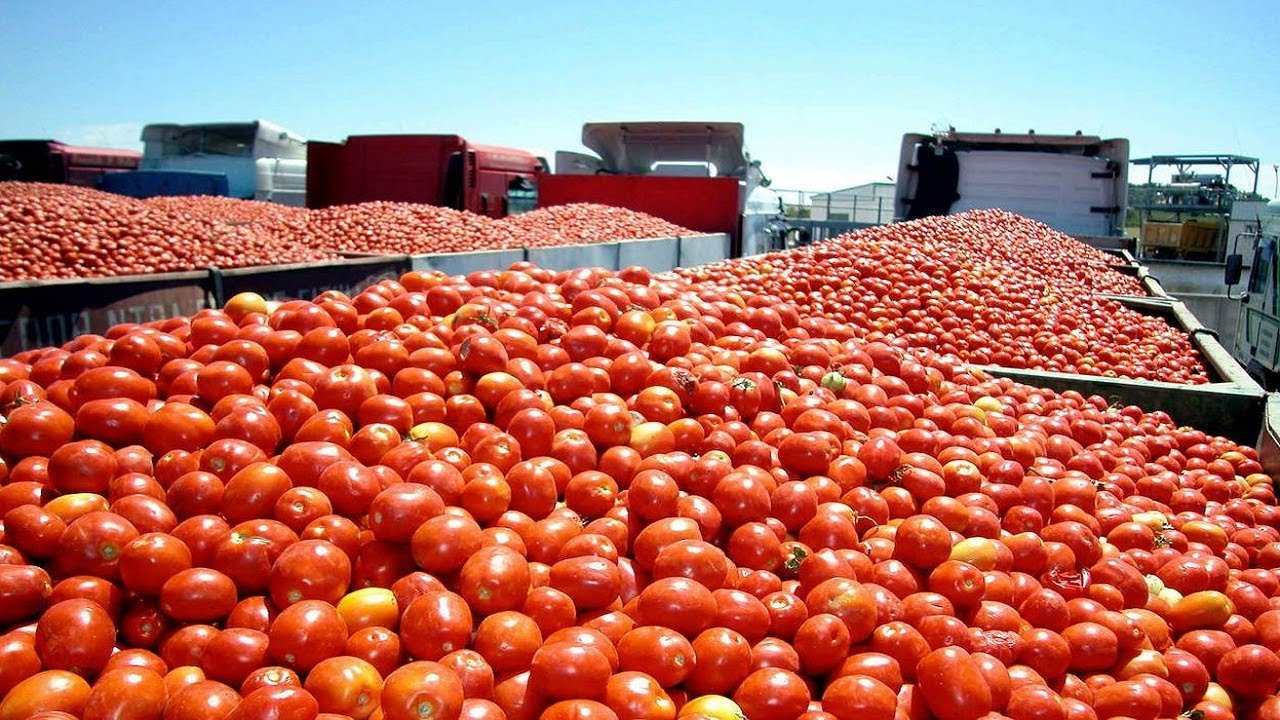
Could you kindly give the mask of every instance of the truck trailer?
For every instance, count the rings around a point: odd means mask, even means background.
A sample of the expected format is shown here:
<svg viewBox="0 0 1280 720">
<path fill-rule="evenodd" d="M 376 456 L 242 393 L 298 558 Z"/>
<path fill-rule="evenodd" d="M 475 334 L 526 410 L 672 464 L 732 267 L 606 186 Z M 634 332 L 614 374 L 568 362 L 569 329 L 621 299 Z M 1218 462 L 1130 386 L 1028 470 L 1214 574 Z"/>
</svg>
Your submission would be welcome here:
<svg viewBox="0 0 1280 720">
<path fill-rule="evenodd" d="M 1128 189 L 1129 141 L 1121 138 L 1106 139 L 1081 134 L 1067 135 L 1018 134 L 957 132 L 953 129 L 929 134 L 911 132 L 903 136 L 895 192 L 895 220 L 909 220 L 982 208 L 999 208 L 1044 222 L 1054 229 L 1072 236 L 1123 236 Z"/>
<path fill-rule="evenodd" d="M 97 188 L 105 176 L 138 169 L 142 155 L 136 151 L 67 145 L 53 140 L 0 140 L 0 180 L 66 184 Z"/>
<path fill-rule="evenodd" d="M 525 150 L 473 143 L 456 134 L 350 136 L 341 142 L 311 142 L 307 144 L 307 206 L 311 208 L 376 201 L 410 202 L 448 207 L 497 218 L 532 209 L 534 180 L 546 165 L 545 160 Z"/>
<path fill-rule="evenodd" d="M 745 148 L 743 124 L 730 122 L 611 122 L 584 124 L 581 143 L 595 154 L 557 151 L 555 173 L 538 177 L 538 203 L 539 207 L 580 202 L 600 203 L 645 212 L 703 233 L 726 233 L 732 238 L 731 255 L 735 257 L 781 248 L 785 232 L 781 198 L 770 189 L 759 160 L 753 160 Z"/>
</svg>

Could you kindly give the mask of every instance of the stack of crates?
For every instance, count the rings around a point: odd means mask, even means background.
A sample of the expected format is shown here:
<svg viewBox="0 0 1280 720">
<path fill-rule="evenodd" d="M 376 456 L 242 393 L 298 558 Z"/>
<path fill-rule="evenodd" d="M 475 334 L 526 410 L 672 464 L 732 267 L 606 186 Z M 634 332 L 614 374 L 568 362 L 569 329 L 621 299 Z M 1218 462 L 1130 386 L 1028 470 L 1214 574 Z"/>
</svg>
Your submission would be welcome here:
<svg viewBox="0 0 1280 720">
<path fill-rule="evenodd" d="M 1204 254 L 1216 252 L 1217 242 L 1220 232 L 1220 225 L 1214 221 L 1192 219 L 1184 222 L 1181 227 L 1177 245 L 1179 252 L 1183 254 L 1189 253 Z"/>
<path fill-rule="evenodd" d="M 1175 252 L 1179 247 L 1179 240 L 1183 224 L 1179 223 L 1147 221 L 1142 224 L 1140 240 L 1144 251 L 1149 251 L 1153 249 L 1167 249 Z"/>
</svg>

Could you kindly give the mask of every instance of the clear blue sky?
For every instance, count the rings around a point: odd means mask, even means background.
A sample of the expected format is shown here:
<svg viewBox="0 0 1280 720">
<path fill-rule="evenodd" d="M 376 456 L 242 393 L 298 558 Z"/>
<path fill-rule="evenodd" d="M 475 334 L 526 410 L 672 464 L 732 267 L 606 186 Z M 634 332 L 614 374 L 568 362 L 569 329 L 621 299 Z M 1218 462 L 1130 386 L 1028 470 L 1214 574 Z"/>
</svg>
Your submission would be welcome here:
<svg viewBox="0 0 1280 720">
<path fill-rule="evenodd" d="M 733 120 L 745 122 L 748 146 L 780 188 L 830 189 L 893 175 L 901 134 L 940 124 L 968 130 L 1075 132 L 1131 139 L 1133 155 L 1222 151 L 1260 157 L 1265 163 L 1258 189 L 1271 196 L 1280 155 L 1280 26 L 1273 1 L 1067 2 L 757 2 L 746 0 L 591 2 L 455 0 L 451 2 L 220 1 L 203 3 L 0 0 L 0 137 L 51 137 L 69 142 L 135 147 L 143 123 L 269 119 L 309 138 L 331 140 L 358 133 L 441 132 L 538 151 L 578 150 L 582 122 L 619 120 Z"/>
</svg>

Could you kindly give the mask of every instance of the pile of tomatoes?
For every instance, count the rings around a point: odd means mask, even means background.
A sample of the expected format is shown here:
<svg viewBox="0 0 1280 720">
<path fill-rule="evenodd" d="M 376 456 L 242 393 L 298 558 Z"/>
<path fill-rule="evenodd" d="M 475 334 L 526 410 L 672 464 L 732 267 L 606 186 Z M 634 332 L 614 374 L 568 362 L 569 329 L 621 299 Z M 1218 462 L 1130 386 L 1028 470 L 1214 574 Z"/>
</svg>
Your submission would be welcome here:
<svg viewBox="0 0 1280 720">
<path fill-rule="evenodd" d="M 436 206 L 406 203 L 374 202 L 311 211 L 269 203 L 216 197 L 161 197 L 140 201 L 81 187 L 4 181 L 0 185 L 0 281 L 98 277 L 307 262 L 324 262 L 339 258 L 338 252 L 388 254 L 436 254 L 500 249 L 541 248 L 693 234 L 688 230 L 643 213 L 600 205 L 582 204 L 541 210 L 502 220 Z"/>
<path fill-rule="evenodd" d="M 275 217 L 274 211 L 263 212 L 264 203 L 224 200 L 218 203 L 258 211 L 223 217 L 213 211 L 208 198 L 184 198 L 145 202 L 79 187 L 33 183 L 0 182 L 0 282 L 17 280 L 96 277 L 196 270 L 215 266 L 226 268 L 299 262 L 323 262 L 338 258 L 336 253 L 307 244 L 302 236 L 264 231 L 275 222 L 249 222 L 246 217 Z M 198 209 L 193 213 L 183 209 L 188 203 Z"/>
<path fill-rule="evenodd" d="M 244 293 L 219 310 L 113 330 L 0 361 L 0 718 L 196 718 L 704 720 L 1053 720 L 1280 717 L 1280 508 L 1255 450 L 1172 423 L 1168 415 L 1000 380 L 937 351 L 827 317 L 768 294 L 625 269 L 552 272 L 525 264 L 459 277 L 417 271 L 349 297 L 336 291 L 278 305 Z"/>
<path fill-rule="evenodd" d="M 696 232 L 648 214 L 628 209 L 591 203 L 575 203 L 544 208 L 506 218 L 502 222 L 523 234 L 549 232 L 563 239 L 562 244 L 590 244 L 623 240 L 688 236 Z"/>
<path fill-rule="evenodd" d="M 1104 295 L 1145 295 L 1137 280 L 1108 268 L 1108 256 L 1038 222 L 993 209 L 870 228 L 810 247 L 680 270 L 681 276 L 722 286 L 771 294 L 796 305 L 803 314 L 848 322 L 863 339 L 894 337 L 975 363 L 1006 367 L 1200 384 L 1210 381 L 1205 366 L 1188 336 L 1158 317 L 1141 314 Z"/>
<path fill-rule="evenodd" d="M 306 209 L 271 202 L 212 196 L 190 196 L 168 197 L 162 196 L 145 199 L 142 203 L 149 207 L 161 209 L 171 212 L 234 224 L 252 224 L 299 223 L 304 221 L 308 214 Z"/>
<path fill-rule="evenodd" d="M 311 211 L 301 232 L 312 244 L 344 251 L 387 254 L 432 254 L 521 247 L 519 235 L 497 220 L 468 212 L 421 204 L 377 201 L 353 205 L 337 206 Z M 558 243 L 543 233 L 542 238 L 553 245 Z"/>
</svg>

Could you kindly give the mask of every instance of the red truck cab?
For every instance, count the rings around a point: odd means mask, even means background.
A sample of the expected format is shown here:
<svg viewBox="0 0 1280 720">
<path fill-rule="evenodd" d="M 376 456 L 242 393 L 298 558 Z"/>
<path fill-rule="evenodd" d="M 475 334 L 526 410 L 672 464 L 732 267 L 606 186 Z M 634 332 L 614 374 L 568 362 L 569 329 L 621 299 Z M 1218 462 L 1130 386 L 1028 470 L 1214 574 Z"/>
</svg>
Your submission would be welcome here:
<svg viewBox="0 0 1280 720">
<path fill-rule="evenodd" d="M 497 218 L 512 213 L 513 198 L 518 199 L 546 164 L 541 158 L 524 150 L 472 143 L 457 135 L 380 135 L 376 136 L 352 136 L 339 143 L 309 141 L 307 152 L 307 206 L 313 208 L 374 201 L 409 202 L 449 207 Z"/>
<path fill-rule="evenodd" d="M 138 169 L 141 161 L 141 152 L 126 150 L 73 146 L 50 140 L 0 140 L 0 181 L 9 180 L 77 185 L 88 187 L 97 187 L 101 178 L 108 173 Z"/>
</svg>

